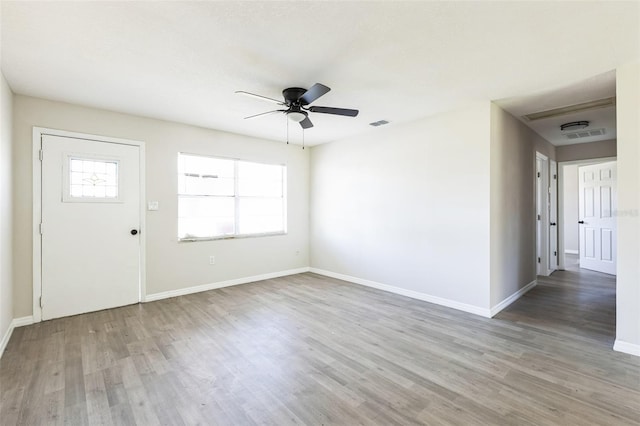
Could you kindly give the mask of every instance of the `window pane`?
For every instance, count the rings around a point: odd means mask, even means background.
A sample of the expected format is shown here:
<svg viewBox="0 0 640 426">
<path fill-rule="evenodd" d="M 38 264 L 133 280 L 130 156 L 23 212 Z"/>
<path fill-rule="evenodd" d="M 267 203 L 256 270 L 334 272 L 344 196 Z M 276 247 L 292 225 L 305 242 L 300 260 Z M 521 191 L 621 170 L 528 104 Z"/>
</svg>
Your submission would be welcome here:
<svg viewBox="0 0 640 426">
<path fill-rule="evenodd" d="M 239 201 L 239 234 L 246 234 L 263 233 L 274 232 L 284 232 L 284 219 L 283 198 L 241 198 Z"/>
<path fill-rule="evenodd" d="M 234 160 L 219 159 L 208 157 L 179 154 L 178 168 L 179 194 L 232 196 L 234 193 Z"/>
<path fill-rule="evenodd" d="M 234 199 L 231 197 L 197 197 L 179 196 L 178 218 L 179 238 L 198 238 L 231 235 L 235 234 L 234 219 Z"/>
<path fill-rule="evenodd" d="M 70 158 L 69 176 L 70 196 L 78 198 L 84 197 L 95 198 L 118 198 L 118 161 L 103 161 L 90 159 L 76 158 Z"/>
<path fill-rule="evenodd" d="M 238 164 L 238 196 L 245 196 L 274 197 L 282 197 L 283 193 L 283 166 L 279 165 L 272 165 L 244 162 L 240 161 Z"/>
</svg>

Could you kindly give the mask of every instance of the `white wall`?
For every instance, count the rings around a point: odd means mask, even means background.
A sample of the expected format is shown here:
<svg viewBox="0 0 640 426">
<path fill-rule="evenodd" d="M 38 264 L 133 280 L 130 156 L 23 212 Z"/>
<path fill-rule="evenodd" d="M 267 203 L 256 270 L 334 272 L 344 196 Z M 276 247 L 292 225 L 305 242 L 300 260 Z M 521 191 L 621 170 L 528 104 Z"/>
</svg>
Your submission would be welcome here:
<svg viewBox="0 0 640 426">
<path fill-rule="evenodd" d="M 13 230 L 12 223 L 13 219 L 12 182 L 13 163 L 12 158 L 12 128 L 13 94 L 1 72 L 0 75 L 0 356 L 2 351 L 5 337 L 14 318 L 13 309 L 13 278 L 12 269 L 13 255 L 12 250 Z"/>
<path fill-rule="evenodd" d="M 145 118 L 23 96 L 14 96 L 15 218 L 15 231 L 22 237 L 14 243 L 15 263 L 14 267 L 15 317 L 32 315 L 32 127 L 36 126 L 145 141 L 146 145 L 146 199 L 160 202 L 160 210 L 146 213 L 146 249 L 147 295 L 200 285 L 307 267 L 309 263 L 308 254 L 308 180 L 309 150 L 303 150 L 298 146 L 269 141 L 175 123 Z M 179 151 L 285 164 L 288 168 L 288 235 L 280 236 L 183 243 L 177 242 L 177 155 Z M 209 255 L 216 255 L 216 266 L 208 265 Z"/>
<path fill-rule="evenodd" d="M 310 236 L 311 267 L 336 273 L 454 302 L 476 310 L 488 312 L 489 302 L 489 133 L 490 103 L 486 102 L 433 116 L 413 123 L 377 128 L 362 136 L 314 147 L 311 156 L 311 223 Z"/>
<path fill-rule="evenodd" d="M 495 308 L 525 287 L 536 280 L 536 246 L 535 183 L 534 177 L 536 152 L 540 152 L 552 159 L 556 158 L 554 146 L 500 107 L 491 103 L 491 166 L 491 231 L 490 238 L 491 260 L 491 307 Z"/>
<path fill-rule="evenodd" d="M 560 189 L 563 191 L 563 209 L 564 247 L 565 253 L 578 253 L 579 249 L 578 200 L 578 165 L 574 164 L 563 165 L 563 188 Z"/>
<path fill-rule="evenodd" d="M 640 166 L 640 63 L 636 62 L 617 69 L 616 78 L 617 112 L 618 204 L 618 237 L 617 292 L 616 349 L 640 354 Z"/>
</svg>

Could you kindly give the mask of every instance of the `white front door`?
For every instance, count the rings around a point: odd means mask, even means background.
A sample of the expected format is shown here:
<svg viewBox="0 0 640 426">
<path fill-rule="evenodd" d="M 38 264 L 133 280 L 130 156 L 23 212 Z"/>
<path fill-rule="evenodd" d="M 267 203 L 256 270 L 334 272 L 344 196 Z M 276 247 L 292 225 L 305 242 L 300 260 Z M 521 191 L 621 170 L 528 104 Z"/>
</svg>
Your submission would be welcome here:
<svg viewBox="0 0 640 426">
<path fill-rule="evenodd" d="M 557 221 L 557 164 L 555 160 L 550 160 L 549 181 L 549 204 L 548 202 L 549 210 L 549 254 L 548 252 L 549 263 L 548 268 L 550 272 L 555 271 L 558 267 L 558 237 L 557 228 L 558 230 Z"/>
<path fill-rule="evenodd" d="M 138 146 L 59 136 L 42 135 L 42 301 L 42 319 L 50 319 L 137 303 L 140 299 L 140 177 L 139 170 L 140 150 Z"/>
<path fill-rule="evenodd" d="M 599 164 L 579 167 L 579 185 L 580 267 L 615 275 L 616 271 L 616 246 L 617 242 L 616 221 L 614 214 L 617 203 L 616 178 L 616 162 L 608 162 Z"/>
</svg>

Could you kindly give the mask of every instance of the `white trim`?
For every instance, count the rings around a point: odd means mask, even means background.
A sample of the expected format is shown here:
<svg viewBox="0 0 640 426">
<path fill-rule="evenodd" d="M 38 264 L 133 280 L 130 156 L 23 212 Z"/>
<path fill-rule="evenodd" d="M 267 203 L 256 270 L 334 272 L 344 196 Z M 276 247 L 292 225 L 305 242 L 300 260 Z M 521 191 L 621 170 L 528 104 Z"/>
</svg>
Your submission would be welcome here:
<svg viewBox="0 0 640 426">
<path fill-rule="evenodd" d="M 578 250 L 566 249 L 564 251 L 565 254 L 569 254 L 578 255 L 579 253 L 579 251 Z"/>
<path fill-rule="evenodd" d="M 510 305 L 516 301 L 529 291 L 534 288 L 537 284 L 537 280 L 534 280 L 511 295 L 506 298 L 501 302 L 491 308 L 491 317 L 493 317 Z"/>
<path fill-rule="evenodd" d="M 626 342 L 616 339 L 613 348 L 614 351 L 625 353 L 637 356 L 640 356 L 640 345 Z"/>
<path fill-rule="evenodd" d="M 42 220 L 42 205 L 41 201 L 42 191 L 42 174 L 40 155 L 42 144 L 41 140 L 43 135 L 47 135 L 80 139 L 137 146 L 139 151 L 140 215 L 140 281 L 138 298 L 140 302 L 145 302 L 146 286 L 146 186 L 145 177 L 146 173 L 145 164 L 145 143 L 141 141 L 60 130 L 34 126 L 32 140 L 32 171 L 33 181 L 32 202 L 33 206 L 32 223 L 32 250 L 33 264 L 32 268 L 33 280 L 32 322 L 42 322 L 42 312 L 39 302 L 42 292 L 42 256 L 41 237 L 39 227 Z"/>
<path fill-rule="evenodd" d="M 236 279 L 217 282 L 179 289 L 146 295 L 145 300 L 146 302 L 150 302 L 185 295 L 202 292 L 215 289 L 244 284 L 270 279 L 275 278 L 309 272 L 309 267 L 304 267 L 302 268 L 294 269 L 264 274 Z"/>
<path fill-rule="evenodd" d="M 491 318 L 490 310 L 476 306 L 463 303 L 452 300 L 393 286 L 351 276 L 333 272 L 316 268 L 310 268 L 309 271 L 318 274 L 365 286 L 370 287 L 389 292 L 435 304 L 482 316 L 487 318 Z"/>
<path fill-rule="evenodd" d="M 8 327 L 5 334 L 0 342 L 0 358 L 1 358 L 8 343 L 12 334 L 14 328 L 13 323 L 14 322 L 11 322 Z"/>
<path fill-rule="evenodd" d="M 8 328 L 5 334 L 0 342 L 0 358 L 1 358 L 11 337 L 13 330 L 18 327 L 29 325 L 33 324 L 33 316 L 22 317 L 13 319 Z"/>
<path fill-rule="evenodd" d="M 34 324 L 34 320 L 33 316 L 23 316 L 25 317 L 21 317 L 13 319 L 12 323 L 11 323 L 14 328 L 30 325 Z"/>
</svg>

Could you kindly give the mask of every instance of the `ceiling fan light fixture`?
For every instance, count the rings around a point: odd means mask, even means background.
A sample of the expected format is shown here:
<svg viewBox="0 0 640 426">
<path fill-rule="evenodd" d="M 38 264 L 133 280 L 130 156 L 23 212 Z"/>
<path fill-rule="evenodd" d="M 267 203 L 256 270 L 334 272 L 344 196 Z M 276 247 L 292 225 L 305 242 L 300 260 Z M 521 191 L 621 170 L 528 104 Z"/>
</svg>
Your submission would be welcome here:
<svg viewBox="0 0 640 426">
<path fill-rule="evenodd" d="M 304 120 L 307 116 L 308 115 L 303 112 L 296 111 L 292 111 L 287 113 L 287 116 L 291 121 L 298 122 L 298 123 Z"/>
<path fill-rule="evenodd" d="M 572 122 L 566 123 L 560 126 L 561 130 L 561 131 L 574 130 L 578 130 L 583 129 L 589 126 L 589 121 L 576 121 Z"/>
</svg>

